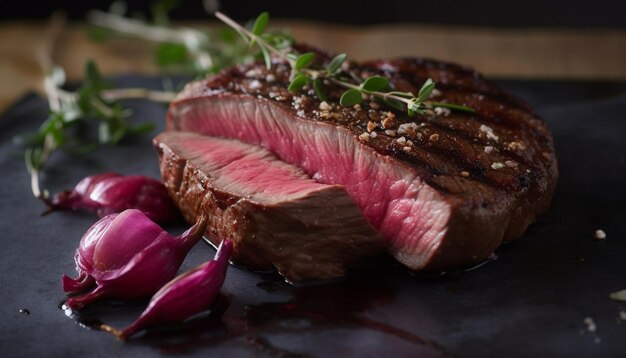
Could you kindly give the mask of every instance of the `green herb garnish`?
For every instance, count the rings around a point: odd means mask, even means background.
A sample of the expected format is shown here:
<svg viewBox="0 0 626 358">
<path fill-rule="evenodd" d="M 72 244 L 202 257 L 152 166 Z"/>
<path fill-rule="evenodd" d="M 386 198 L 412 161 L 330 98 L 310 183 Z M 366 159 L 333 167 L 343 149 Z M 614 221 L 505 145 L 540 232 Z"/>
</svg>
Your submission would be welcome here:
<svg viewBox="0 0 626 358">
<path fill-rule="evenodd" d="M 268 68 L 272 67 L 271 54 L 275 55 L 288 63 L 292 70 L 291 81 L 287 89 L 292 92 L 300 91 L 305 85 L 312 85 L 317 95 L 321 101 L 326 99 L 324 80 L 347 89 L 340 98 L 340 105 L 345 106 L 352 106 L 363 102 L 365 94 L 380 100 L 393 108 L 405 111 L 411 116 L 416 114 L 425 115 L 427 110 L 431 110 L 436 107 L 447 108 L 454 111 L 475 112 L 472 108 L 464 105 L 429 101 L 430 97 L 435 88 L 435 82 L 430 79 L 426 80 L 417 95 L 409 92 L 393 91 L 390 87 L 389 80 L 381 76 L 373 76 L 363 80 L 351 72 L 347 73 L 348 77 L 342 76 L 344 72 L 342 67 L 347 58 L 347 54 L 339 54 L 329 62 L 326 68 L 312 66 L 315 57 L 315 53 L 308 53 L 300 54 L 288 47 L 279 48 L 272 46 L 274 36 L 265 32 L 270 17 L 265 11 L 257 18 L 251 31 L 236 22 L 222 13 L 216 11 L 215 16 L 236 31 L 250 47 L 256 46 L 260 51 Z"/>
<path fill-rule="evenodd" d="M 152 123 L 131 124 L 127 120 L 132 113 L 121 105 L 118 99 L 142 98 L 165 103 L 174 99 L 174 93 L 147 90 L 141 88 L 111 89 L 101 76 L 94 62 L 88 61 L 85 67 L 85 78 L 83 84 L 75 91 L 68 91 L 62 88 L 65 82 L 64 71 L 58 67 L 51 67 L 44 80 L 44 86 L 48 99 L 50 114 L 37 132 L 19 137 L 15 139 L 26 146 L 24 157 L 27 168 L 31 176 L 31 187 L 34 196 L 46 202 L 49 195 L 47 191 L 40 188 L 39 177 L 53 152 L 60 150 L 70 153 L 79 154 L 90 152 L 102 144 L 115 144 L 128 135 L 150 132 L 154 127 Z M 88 121 L 98 121 L 98 139 L 96 143 L 83 140 L 84 133 L 77 133 L 77 129 Z"/>
<path fill-rule="evenodd" d="M 119 6 L 118 2 L 113 3 L 108 12 L 94 10 L 88 13 L 87 19 L 94 27 L 91 32 L 93 39 L 101 41 L 111 36 L 118 35 L 149 41 L 157 44 L 154 56 L 155 63 L 162 69 L 169 72 L 186 73 L 201 77 L 217 72 L 223 68 L 253 60 L 255 55 L 249 49 L 254 46 L 254 38 L 246 44 L 242 44 L 238 39 L 237 33 L 238 29 L 228 28 L 220 30 L 165 26 L 169 24 L 168 11 L 174 8 L 178 1 L 172 0 L 167 0 L 163 5 L 153 6 L 151 20 L 149 15 L 142 18 L 126 16 L 125 6 Z M 269 14 L 265 13 L 260 15 L 252 25 L 250 32 L 267 38 L 268 43 L 275 48 L 287 48 L 291 46 L 292 39 L 284 33 L 279 32 L 267 33 L 266 29 L 269 19 Z M 268 53 L 261 53 L 267 65 L 271 67 L 271 58 Z M 240 36 L 247 36 L 241 32 Z"/>
</svg>

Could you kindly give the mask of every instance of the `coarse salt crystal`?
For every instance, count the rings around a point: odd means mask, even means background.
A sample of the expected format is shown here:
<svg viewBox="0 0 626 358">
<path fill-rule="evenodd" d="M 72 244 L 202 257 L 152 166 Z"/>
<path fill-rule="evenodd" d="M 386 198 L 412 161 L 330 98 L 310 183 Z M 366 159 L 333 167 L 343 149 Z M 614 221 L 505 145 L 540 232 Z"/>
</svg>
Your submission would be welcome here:
<svg viewBox="0 0 626 358">
<path fill-rule="evenodd" d="M 494 148 L 493 146 L 485 146 L 484 148 L 484 152 L 488 154 L 492 152 L 493 152 Z"/>
<path fill-rule="evenodd" d="M 249 78 L 254 77 L 256 77 L 260 75 L 260 71 L 257 69 L 250 69 L 252 70 L 248 70 L 245 74 L 245 76 Z"/>
<path fill-rule="evenodd" d="M 507 166 L 504 163 L 500 162 L 494 162 L 493 164 L 492 162 L 491 168 L 495 170 L 504 168 Z"/>
<path fill-rule="evenodd" d="M 249 88 L 252 89 L 258 89 L 262 87 L 262 86 L 261 82 L 255 79 L 256 80 L 251 81 L 249 85 Z"/>
<path fill-rule="evenodd" d="M 451 114 L 451 110 L 447 108 L 439 107 L 435 107 L 434 110 L 435 114 L 438 115 L 448 116 Z"/>
<path fill-rule="evenodd" d="M 392 137 L 396 135 L 396 132 L 393 130 L 385 130 L 385 134 L 389 136 L 393 136 Z"/>
<path fill-rule="evenodd" d="M 512 160 L 507 160 L 506 162 L 505 160 L 505 165 L 508 167 L 512 168 L 516 168 L 518 165 L 518 163 Z"/>
<path fill-rule="evenodd" d="M 324 111 L 328 111 L 332 110 L 332 106 L 329 105 L 326 101 L 322 101 L 319 105 L 319 109 Z"/>
<path fill-rule="evenodd" d="M 362 133 L 359 137 L 360 140 L 365 141 L 369 141 L 370 139 L 370 134 L 368 133 Z"/>
<path fill-rule="evenodd" d="M 524 143 L 516 141 L 515 141 L 508 144 L 508 148 L 511 150 L 524 150 L 526 149 L 526 145 Z"/>
<path fill-rule="evenodd" d="M 482 124 L 479 129 L 486 134 L 487 138 L 490 139 L 491 139 L 497 142 L 499 141 L 499 137 L 498 136 L 494 134 L 493 129 L 483 124 Z"/>
<path fill-rule="evenodd" d="M 401 130 L 402 130 L 406 132 L 409 129 L 417 130 L 418 126 L 417 124 L 413 122 L 411 122 L 402 124 L 398 127 L 400 131 Z"/>
<path fill-rule="evenodd" d="M 406 138 L 403 136 L 398 138 L 397 137 L 396 142 L 398 142 L 400 144 L 405 144 L 406 142 Z"/>
<path fill-rule="evenodd" d="M 606 239 L 606 234 L 603 230 L 599 229 L 595 231 L 595 239 L 598 240 L 602 240 Z"/>
<path fill-rule="evenodd" d="M 612 292 L 609 297 L 613 300 L 626 302 L 626 289 L 621 290 L 616 292 Z"/>
<path fill-rule="evenodd" d="M 583 321 L 584 323 L 587 327 L 587 331 L 591 332 L 595 332 L 597 328 L 597 327 L 594 321 L 591 317 L 586 317 Z"/>
<path fill-rule="evenodd" d="M 392 118 L 388 116 L 382 120 L 382 127 L 385 128 L 391 128 L 393 125 L 393 118 Z"/>
</svg>

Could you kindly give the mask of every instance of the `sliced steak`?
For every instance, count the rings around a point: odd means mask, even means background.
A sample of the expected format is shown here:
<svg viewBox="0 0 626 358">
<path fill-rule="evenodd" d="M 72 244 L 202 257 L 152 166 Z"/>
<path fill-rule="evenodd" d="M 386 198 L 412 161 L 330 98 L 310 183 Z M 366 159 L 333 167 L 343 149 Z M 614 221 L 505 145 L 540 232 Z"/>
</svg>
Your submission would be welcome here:
<svg viewBox="0 0 626 358">
<path fill-rule="evenodd" d="M 258 269 L 275 268 L 289 280 L 294 282 L 313 279 L 329 279 L 343 276 L 347 268 L 360 263 L 366 258 L 384 251 L 383 240 L 367 221 L 354 201 L 341 186 L 321 184 L 309 178 L 301 169 L 280 161 L 267 150 L 234 140 L 228 140 L 187 133 L 162 133 L 153 140 L 160 159 L 160 168 L 164 183 L 186 219 L 191 223 L 203 209 L 209 214 L 210 221 L 207 235 L 216 246 L 223 238 L 232 238 L 235 244 L 234 262 Z"/>
<path fill-rule="evenodd" d="M 433 119 L 420 116 L 411 117 L 368 100 L 358 106 L 347 108 L 338 106 L 342 88 L 328 88 L 328 102 L 321 103 L 311 88 L 299 93 L 288 93 L 289 67 L 277 60 L 270 71 L 258 64 L 230 68 L 211 78 L 189 84 L 169 108 L 167 122 L 168 131 L 192 131 L 208 135 L 236 139 L 265 147 L 284 161 L 299 167 L 320 183 L 341 184 L 354 199 L 370 222 L 386 239 L 389 252 L 411 269 L 441 270 L 474 264 L 485 259 L 504 241 L 520 237 L 533 220 L 547 209 L 554 191 L 558 174 L 552 137 L 542 120 L 522 101 L 506 93 L 471 69 L 437 61 L 410 58 L 350 65 L 350 70 L 361 78 L 376 74 L 387 76 L 396 90 L 416 93 L 423 82 L 430 77 L 439 85 L 431 100 L 467 105 L 475 109 L 475 113 L 438 111 Z"/>
</svg>

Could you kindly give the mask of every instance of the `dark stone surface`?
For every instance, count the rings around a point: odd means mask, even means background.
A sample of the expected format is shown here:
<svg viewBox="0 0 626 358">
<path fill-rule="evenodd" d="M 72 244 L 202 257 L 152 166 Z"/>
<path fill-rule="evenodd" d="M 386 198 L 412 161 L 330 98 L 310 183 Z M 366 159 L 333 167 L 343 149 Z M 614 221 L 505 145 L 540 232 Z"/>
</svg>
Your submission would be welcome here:
<svg viewBox="0 0 626 358">
<path fill-rule="evenodd" d="M 2 214 L 0 218 L 0 353 L 5 357 L 58 356 L 106 356 L 131 357 L 181 353 L 185 355 L 272 356 L 300 355 L 317 356 L 418 356 L 621 356 L 626 350 L 626 321 L 619 319 L 619 311 L 626 311 L 626 302 L 611 301 L 608 294 L 626 288 L 626 152 L 623 148 L 626 135 L 626 85 L 611 83 L 537 82 L 501 81 L 502 85 L 529 101 L 546 120 L 554 134 L 561 175 L 552 209 L 528 230 L 524 238 L 499 249 L 498 259 L 472 271 L 435 277 L 413 276 L 390 260 L 375 263 L 336 284 L 292 288 L 273 275 L 254 273 L 231 266 L 223 292 L 232 295 L 230 305 L 221 320 L 200 319 L 178 327 L 154 330 L 124 344 L 105 333 L 86 329 L 69 318 L 58 308 L 64 297 L 61 287 L 61 274 L 74 274 L 73 253 L 82 234 L 96 219 L 87 213 L 55 213 L 41 218 L 42 205 L 31 197 L 28 177 L 20 157 L 21 149 L 10 141 L 14 135 L 37 127 L 47 114 L 46 101 L 33 95 L 27 96 L 0 117 L 0 197 Z M 86 175 L 112 170 L 127 174 L 159 175 L 149 135 L 116 147 L 106 147 L 80 159 L 59 154 L 53 156 L 43 181 L 52 192 L 68 187 Z M 127 304 L 109 301 L 86 309 L 80 319 L 87 323 L 93 317 L 120 328 L 134 319 L 142 310 L 146 302 Z M 140 121 L 154 121 L 162 129 L 165 107 L 133 100 L 130 104 Z M 213 256 L 214 250 L 202 243 L 192 250 L 182 269 L 189 268 Z M 143 78 L 117 78 L 117 84 L 158 87 L 160 80 Z M 600 227 L 609 235 L 605 241 L 593 241 L 594 231 Z M 589 333 L 583 320 L 591 316 L 598 330 Z M 183 225 L 168 227 L 173 234 L 183 231 Z M 19 313 L 25 308 L 30 314 Z"/>
<path fill-rule="evenodd" d="M 340 1 L 324 0 L 297 2 L 290 0 L 257 1 L 241 0 L 206 0 L 204 1 L 178 1 L 182 5 L 171 12 L 171 17 L 175 19 L 207 19 L 211 18 L 204 5 L 209 4 L 212 9 L 219 3 L 220 10 L 232 17 L 243 22 L 256 18 L 262 11 L 269 11 L 273 19 L 281 18 L 300 19 L 359 25 L 394 23 L 441 24 L 468 26 L 521 27 L 584 28 L 626 28 L 625 2 L 616 0 L 600 0 L 590 1 L 582 0 L 556 1 L 536 0 L 514 1 L 488 0 L 461 1 L 457 0 L 442 0 L 429 2 L 405 0 L 387 0 L 383 3 L 371 1 L 347 0 Z M 107 10 L 115 0 L 58 0 L 54 1 L 40 0 L 32 0 L 27 2 L 5 1 L 0 3 L 0 19 L 47 19 L 54 10 L 63 10 L 70 18 L 83 20 L 88 11 L 94 9 Z M 158 1 L 152 0 L 126 1 L 129 15 L 140 12 L 151 16 L 151 6 Z M 166 3 L 173 3 L 177 1 L 160 1 Z"/>
</svg>

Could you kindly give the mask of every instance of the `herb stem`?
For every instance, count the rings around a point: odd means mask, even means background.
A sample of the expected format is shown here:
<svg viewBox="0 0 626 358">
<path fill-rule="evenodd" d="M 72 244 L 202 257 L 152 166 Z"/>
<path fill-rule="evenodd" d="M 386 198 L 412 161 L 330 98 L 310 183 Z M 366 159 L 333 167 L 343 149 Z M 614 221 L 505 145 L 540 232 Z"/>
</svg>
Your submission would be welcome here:
<svg viewBox="0 0 626 358">
<path fill-rule="evenodd" d="M 60 87 L 64 81 L 64 75 L 62 69 L 55 67 L 52 58 L 55 43 L 61 32 L 65 21 L 64 16 L 60 13 L 54 13 L 51 18 L 48 27 L 36 52 L 36 57 L 43 74 L 43 82 L 42 86 L 51 112 L 52 118 L 61 118 L 66 112 L 79 109 L 80 92 L 72 92 L 64 90 Z M 40 199 L 48 206 L 48 191 L 42 190 L 40 176 L 53 152 L 63 146 L 63 137 L 58 135 L 64 130 L 64 120 L 56 120 L 51 123 L 45 122 L 52 126 L 42 131 L 42 138 L 39 146 L 32 146 L 26 149 L 25 156 L 26 165 L 30 175 L 31 190 L 34 197 Z M 88 105 L 98 111 L 105 117 L 113 117 L 117 115 L 116 110 L 107 102 L 122 99 L 137 99 L 141 98 L 159 102 L 170 102 L 175 97 L 175 93 L 136 88 L 100 90 L 96 95 L 89 96 Z"/>
<path fill-rule="evenodd" d="M 102 95 L 103 99 L 108 100 L 133 99 L 144 99 L 156 102 L 164 103 L 168 103 L 175 99 L 177 94 L 173 92 L 150 90 L 142 88 L 124 88 L 122 89 L 114 89 L 106 90 L 102 91 Z"/>
<path fill-rule="evenodd" d="M 236 22 L 229 17 L 222 13 L 217 10 L 214 14 L 217 18 L 226 24 L 234 29 L 241 34 L 244 34 L 259 44 L 261 48 L 265 48 L 290 64 L 291 68 L 295 65 L 295 61 L 287 56 L 286 53 L 278 49 L 271 45 L 266 41 L 262 37 L 258 36 Z"/>
<path fill-rule="evenodd" d="M 399 101 L 404 103 L 408 105 L 411 101 L 409 99 L 392 94 L 384 92 L 374 91 L 370 91 L 361 87 L 361 86 L 353 84 L 334 78 L 328 78 L 331 82 L 342 87 L 350 89 L 355 89 L 360 91 L 360 92 L 368 94 L 383 99 L 391 99 Z"/>
<path fill-rule="evenodd" d="M 156 42 L 176 42 L 178 43 L 188 41 L 190 37 L 197 37 L 196 30 L 188 29 L 175 30 L 164 27 L 149 25 L 141 21 L 98 10 L 92 10 L 87 15 L 87 20 L 92 24 L 104 28 L 113 30 L 119 33 L 133 36 Z"/>
<path fill-rule="evenodd" d="M 142 88 L 121 88 L 119 89 L 113 89 L 103 90 L 101 93 L 102 98 L 107 101 L 112 101 L 128 99 L 143 99 L 155 102 L 164 103 L 169 103 L 176 97 L 177 93 L 173 92 L 153 90 Z M 58 88 L 56 89 L 58 97 L 65 101 L 74 102 L 78 99 L 78 94 Z"/>
<path fill-rule="evenodd" d="M 36 51 L 36 55 L 37 61 L 44 75 L 43 86 L 44 91 L 48 100 L 49 106 L 51 110 L 56 111 L 60 110 L 61 104 L 57 87 L 50 75 L 53 68 L 52 54 L 54 51 L 54 46 L 65 24 L 65 16 L 60 12 L 54 12 L 51 17 L 45 33 Z"/>
<path fill-rule="evenodd" d="M 475 113 L 475 111 L 473 108 L 465 106 L 452 103 L 442 102 L 430 102 L 430 106 L 436 107 L 447 108 L 452 110 L 463 111 L 471 113 Z"/>
<path fill-rule="evenodd" d="M 53 137 L 48 134 L 45 138 L 39 164 L 32 169 L 31 174 L 31 186 L 33 191 L 33 195 L 37 198 L 42 200 L 47 204 L 48 197 L 46 191 L 42 191 L 39 180 L 40 174 L 40 170 L 42 170 L 44 166 L 47 162 L 51 154 L 56 148 L 56 144 Z"/>
<path fill-rule="evenodd" d="M 158 26 L 146 24 L 145 22 L 97 10 L 93 10 L 87 14 L 87 20 L 94 25 L 114 31 L 118 33 L 160 43 L 179 43 L 185 45 L 189 52 L 195 59 L 200 68 L 207 69 L 213 67 L 214 63 L 213 59 L 210 53 L 201 49 L 203 43 L 208 43 L 208 38 L 203 32 L 190 28 L 180 28 L 174 29 Z"/>
<path fill-rule="evenodd" d="M 103 114 L 108 117 L 112 117 L 114 114 L 113 110 L 107 106 L 98 98 L 94 98 L 89 101 L 89 102 L 91 106 L 99 111 Z"/>
<path fill-rule="evenodd" d="M 54 87 L 57 94 L 60 99 L 64 101 L 70 102 L 74 102 L 76 101 L 78 96 L 74 93 L 59 88 L 55 85 Z M 55 109 L 59 111 L 60 108 Z M 51 109 L 52 111 L 52 107 L 51 105 Z"/>
<path fill-rule="evenodd" d="M 48 27 L 37 50 L 36 54 L 37 60 L 44 74 L 43 87 L 45 93 L 48 100 L 50 110 L 54 112 L 61 110 L 62 104 L 59 91 L 50 75 L 53 67 L 52 54 L 54 50 L 54 46 L 62 30 L 65 23 L 65 16 L 60 12 L 55 12 L 51 17 Z M 56 144 L 54 138 L 51 134 L 46 134 L 43 143 L 39 160 L 30 167 L 31 185 L 33 196 L 47 203 L 47 192 L 41 190 L 40 181 L 40 172 L 47 162 L 51 154 L 55 150 Z M 25 154 L 32 155 L 32 151 Z"/>
<path fill-rule="evenodd" d="M 50 110 L 54 112 L 61 110 L 61 102 L 60 97 L 62 96 L 59 92 L 57 87 L 49 76 L 46 76 L 43 81 L 43 86 L 48 102 Z"/>
</svg>

